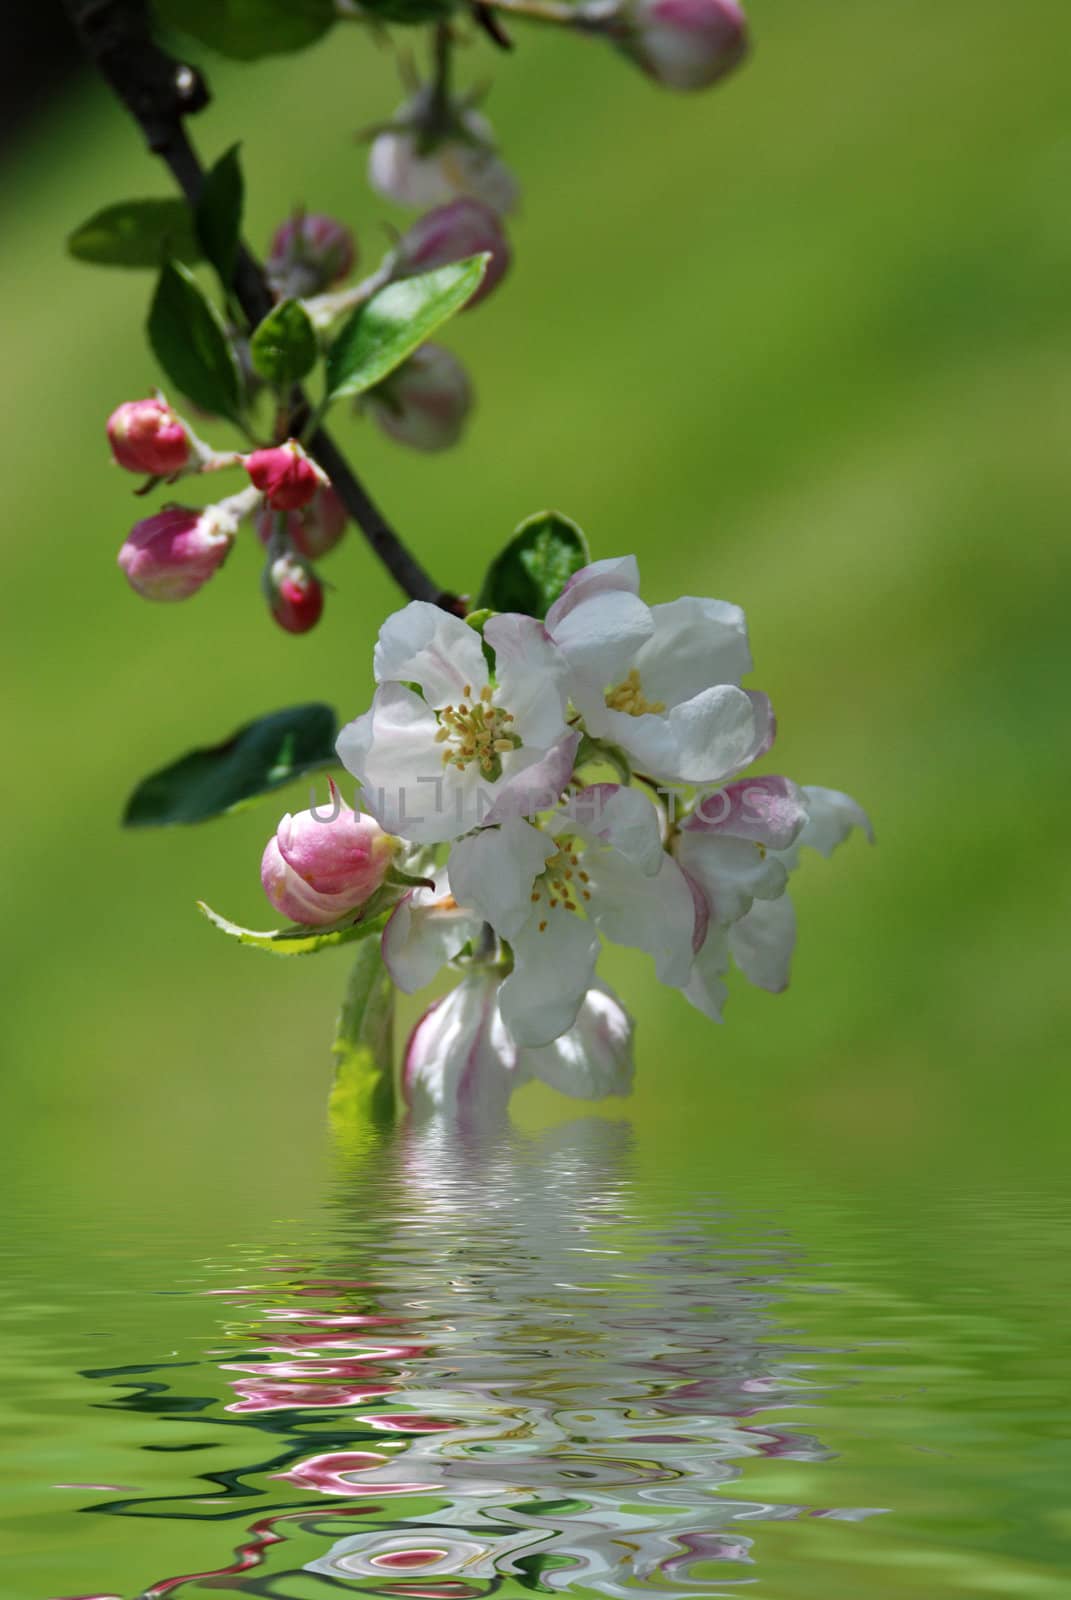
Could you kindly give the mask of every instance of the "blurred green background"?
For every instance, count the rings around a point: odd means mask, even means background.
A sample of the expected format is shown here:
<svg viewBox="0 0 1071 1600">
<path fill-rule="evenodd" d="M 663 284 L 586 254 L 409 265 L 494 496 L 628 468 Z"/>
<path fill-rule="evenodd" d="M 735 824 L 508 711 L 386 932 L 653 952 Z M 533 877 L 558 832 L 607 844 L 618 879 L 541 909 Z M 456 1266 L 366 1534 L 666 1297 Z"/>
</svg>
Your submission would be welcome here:
<svg viewBox="0 0 1071 1600">
<path fill-rule="evenodd" d="M 1057 1 L 754 2 L 755 57 L 722 91 L 693 97 L 663 94 L 602 48 L 520 28 L 514 60 L 474 46 L 461 69 L 471 82 L 495 72 L 488 110 L 526 190 L 512 277 L 494 300 L 447 331 L 477 380 L 480 406 L 462 449 L 418 458 L 347 418 L 338 429 L 370 484 L 443 584 L 470 590 L 518 520 L 550 504 L 581 521 L 598 556 L 637 551 L 649 600 L 714 593 L 748 608 L 760 686 L 772 694 L 782 729 L 770 769 L 853 792 L 873 813 L 880 844 L 809 861 L 796 890 L 802 931 L 792 990 L 776 1000 L 737 983 L 724 1028 L 714 1029 L 626 953 L 606 965 L 640 1022 L 636 1118 L 654 1160 L 673 1160 L 683 1126 L 703 1164 L 737 1164 L 760 1146 L 843 1178 L 918 1175 L 955 1148 L 964 1164 L 1059 1155 L 1067 1116 L 1066 849 L 1067 509 L 1071 484 L 1071 135 L 1066 80 L 1071 12 Z M 325 571 L 336 586 L 320 629 L 294 640 L 266 618 L 251 536 L 196 600 L 174 608 L 138 602 L 114 568 L 118 543 L 141 510 L 104 447 L 107 412 L 159 379 L 140 333 L 152 280 L 66 260 L 64 233 L 105 202 L 170 188 L 104 90 L 83 81 L 39 119 L 7 161 L 2 283 L 6 333 L 5 830 L 5 1092 L 19 1164 L 74 1198 L 108 1189 L 133 1206 L 145 1184 L 183 1210 L 227 1202 L 252 1216 L 320 1183 L 332 1016 L 345 974 L 345 953 L 289 963 L 226 944 L 195 913 L 198 896 L 251 926 L 271 923 L 256 869 L 277 815 L 306 792 L 201 828 L 123 835 L 117 821 L 127 791 L 146 771 L 276 705 L 324 697 L 349 718 L 367 704 L 374 631 L 399 598 L 353 532 Z M 249 239 L 258 248 L 297 201 L 356 225 L 367 265 L 377 260 L 390 210 L 368 191 L 354 131 L 389 114 L 400 96 L 390 55 L 351 28 L 301 56 L 239 68 L 201 52 L 217 98 L 195 129 L 207 159 L 241 138 L 249 187 Z M 516 1111 L 533 1124 L 559 1114 L 548 1092 L 528 1090 Z"/>
</svg>

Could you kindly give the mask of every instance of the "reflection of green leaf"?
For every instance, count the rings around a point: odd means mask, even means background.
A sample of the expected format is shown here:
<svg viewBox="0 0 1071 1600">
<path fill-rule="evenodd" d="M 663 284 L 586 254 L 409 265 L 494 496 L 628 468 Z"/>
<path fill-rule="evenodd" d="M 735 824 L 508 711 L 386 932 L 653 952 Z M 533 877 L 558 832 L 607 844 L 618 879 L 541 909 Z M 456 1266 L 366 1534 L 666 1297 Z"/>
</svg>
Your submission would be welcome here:
<svg viewBox="0 0 1071 1600">
<path fill-rule="evenodd" d="M 225 813 L 300 776 L 335 764 L 336 717 L 332 708 L 317 702 L 279 710 L 243 726 L 218 745 L 194 750 L 141 781 L 130 798 L 122 821 L 129 827 L 199 822 Z"/>
<path fill-rule="evenodd" d="M 153 8 L 161 23 L 184 31 L 223 54 L 242 59 L 250 59 L 269 54 L 295 51 L 313 43 L 337 21 L 334 0 L 154 0 Z"/>
<path fill-rule="evenodd" d="M 394 986 L 383 963 L 378 944 L 366 943 L 360 947 L 351 971 L 341 1009 L 333 1051 L 336 1058 L 336 1076 L 329 1103 L 329 1116 L 336 1135 L 343 1142 L 363 1125 L 388 1123 L 393 1119 L 395 1104 L 393 1053 Z"/>
<path fill-rule="evenodd" d="M 329 348 L 327 360 L 328 393 L 331 400 L 357 394 L 377 385 L 432 335 L 438 327 L 466 304 L 482 280 L 489 256 L 483 253 L 386 286 L 353 313 Z"/>
<path fill-rule="evenodd" d="M 519 612 L 542 619 L 564 588 L 570 577 L 590 560 L 586 539 L 577 525 L 559 513 L 549 511 L 536 514 L 522 523 L 513 538 L 490 565 L 477 605 L 500 611 Z"/>
<path fill-rule="evenodd" d="M 173 386 L 208 413 L 233 417 L 238 412 L 241 395 L 241 381 L 237 361 L 219 314 L 190 271 L 178 262 L 167 262 L 163 268 L 151 306 L 148 323 L 148 338 L 159 363 Z"/>
<path fill-rule="evenodd" d="M 70 234 L 67 243 L 69 253 L 77 259 L 94 264 L 132 268 L 158 268 L 174 256 L 193 263 L 201 259 L 202 249 L 196 236 L 191 211 L 184 200 L 172 198 L 120 201 L 98 211 Z"/>
<path fill-rule="evenodd" d="M 250 345 L 251 358 L 256 371 L 275 387 L 284 388 L 305 378 L 315 364 L 320 351 L 315 331 L 306 311 L 298 300 L 283 301 L 272 309 L 253 333 Z"/>
<path fill-rule="evenodd" d="M 275 930 L 259 931 L 247 929 L 223 917 L 199 900 L 198 909 L 218 929 L 241 944 L 282 956 L 312 954 L 324 949 L 368 939 L 382 932 L 390 913 L 385 911 L 361 921 L 351 921 L 328 928 L 316 928 L 294 925 Z"/>
<path fill-rule="evenodd" d="M 207 173 L 196 205 L 196 228 L 207 258 L 214 266 L 225 289 L 229 287 L 233 277 L 241 230 L 244 199 L 244 184 L 238 145 L 234 145 L 225 152 Z"/>
</svg>

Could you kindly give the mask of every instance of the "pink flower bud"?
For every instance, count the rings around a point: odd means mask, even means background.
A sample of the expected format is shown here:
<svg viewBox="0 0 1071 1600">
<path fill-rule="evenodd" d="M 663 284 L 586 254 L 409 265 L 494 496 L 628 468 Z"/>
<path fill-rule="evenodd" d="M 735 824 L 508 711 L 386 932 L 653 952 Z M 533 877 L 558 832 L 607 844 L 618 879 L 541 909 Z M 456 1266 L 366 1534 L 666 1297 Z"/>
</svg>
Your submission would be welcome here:
<svg viewBox="0 0 1071 1600">
<path fill-rule="evenodd" d="M 272 616 L 286 631 L 297 634 L 309 631 L 316 625 L 323 611 L 324 599 L 323 587 L 313 571 L 300 561 L 288 555 L 282 555 L 270 563 L 265 581 Z"/>
<path fill-rule="evenodd" d="M 737 0 L 632 0 L 620 42 L 623 49 L 656 81 L 667 87 L 682 90 L 695 90 L 711 86 L 740 63 L 747 51 L 747 20 Z"/>
<path fill-rule="evenodd" d="M 433 342 L 422 346 L 387 379 L 366 396 L 364 404 L 381 428 L 396 441 L 425 452 L 437 451 L 454 445 L 459 439 L 472 403 L 472 390 L 466 371 L 451 352 Z"/>
<path fill-rule="evenodd" d="M 244 458 L 244 464 L 255 487 L 265 493 L 271 506 L 278 511 L 293 511 L 307 505 L 327 480 L 323 473 L 307 455 L 299 443 L 291 439 L 282 445 L 255 451 Z"/>
<path fill-rule="evenodd" d="M 443 204 L 462 194 L 478 199 L 502 215 L 515 210 L 519 197 L 518 181 L 496 153 L 492 126 L 480 113 L 455 101 L 449 109 L 447 119 L 452 125 L 450 134 L 434 139 L 430 150 L 425 141 L 430 101 L 424 89 L 399 111 L 394 126 L 379 133 L 370 149 L 368 175 L 371 186 L 384 197 L 404 206 L 423 207 Z"/>
<path fill-rule="evenodd" d="M 365 903 L 382 884 L 393 859 L 396 842 L 369 817 L 356 813 L 343 803 L 334 782 L 330 782 L 332 807 L 285 816 L 263 852 L 260 875 L 265 894 L 278 912 L 295 922 L 315 926 L 329 924 Z"/>
<path fill-rule="evenodd" d="M 121 404 L 111 415 L 107 424 L 108 439 L 115 459 L 120 466 L 132 472 L 164 477 L 177 473 L 187 464 L 190 456 L 190 441 L 184 425 L 166 403 L 154 397 Z"/>
<path fill-rule="evenodd" d="M 348 516 L 342 501 L 331 487 L 320 488 L 312 501 L 300 511 L 286 513 L 288 539 L 293 549 L 306 560 L 317 561 L 327 554 L 339 543 L 345 532 Z M 278 515 L 266 506 L 257 519 L 257 531 L 262 543 L 267 548 L 275 530 Z"/>
<path fill-rule="evenodd" d="M 476 199 L 461 197 L 447 205 L 436 208 L 417 220 L 403 237 L 399 245 L 395 277 L 405 277 L 417 274 L 485 252 L 491 255 L 481 284 L 464 308 L 471 309 L 491 292 L 507 271 L 511 258 L 510 248 L 498 216 L 490 207 Z"/>
<path fill-rule="evenodd" d="M 202 510 L 179 507 L 166 509 L 136 524 L 120 549 L 118 561 L 130 584 L 141 595 L 152 600 L 173 601 L 185 599 L 197 591 L 216 571 L 230 550 L 236 529 L 236 518 L 221 507 L 212 506 Z"/>
<path fill-rule="evenodd" d="M 349 275 L 355 265 L 356 253 L 353 233 L 341 223 L 326 215 L 317 213 L 299 213 L 278 228 L 272 240 L 266 270 L 271 286 L 281 298 L 301 298 L 317 294 Z"/>
</svg>

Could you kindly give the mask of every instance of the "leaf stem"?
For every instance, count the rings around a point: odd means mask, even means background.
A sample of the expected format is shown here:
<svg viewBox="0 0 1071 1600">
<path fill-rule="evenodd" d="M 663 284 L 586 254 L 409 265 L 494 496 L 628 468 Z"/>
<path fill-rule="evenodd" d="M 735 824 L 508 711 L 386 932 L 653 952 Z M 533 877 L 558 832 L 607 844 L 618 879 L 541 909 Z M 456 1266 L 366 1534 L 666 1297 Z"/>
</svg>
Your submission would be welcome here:
<svg viewBox="0 0 1071 1600">
<path fill-rule="evenodd" d="M 184 118 L 206 107 L 211 96 L 199 71 L 170 57 L 152 38 L 146 0 L 64 0 L 64 5 L 93 64 L 140 127 L 150 150 L 164 161 L 190 205 L 195 207 L 204 181 L 204 170 L 185 129 Z M 439 587 L 408 548 L 350 466 L 329 433 L 318 427 L 310 442 L 310 452 L 318 460 L 375 555 L 407 596 L 457 611 L 457 598 Z M 233 292 L 252 328 L 258 325 L 275 303 L 262 268 L 245 246 L 239 246 L 232 282 Z"/>
</svg>

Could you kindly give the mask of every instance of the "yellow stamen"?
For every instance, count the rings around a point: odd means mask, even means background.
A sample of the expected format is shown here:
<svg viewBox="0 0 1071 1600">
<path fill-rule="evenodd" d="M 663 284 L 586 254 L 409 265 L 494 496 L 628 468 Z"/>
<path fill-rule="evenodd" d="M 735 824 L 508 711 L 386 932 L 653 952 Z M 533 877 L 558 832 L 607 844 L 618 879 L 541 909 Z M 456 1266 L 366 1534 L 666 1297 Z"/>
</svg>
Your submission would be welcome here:
<svg viewBox="0 0 1071 1600">
<path fill-rule="evenodd" d="M 608 708 L 636 717 L 646 714 L 664 712 L 666 707 L 664 702 L 647 700 L 643 692 L 638 669 L 633 668 L 622 682 L 605 693 L 605 702 Z"/>
</svg>

